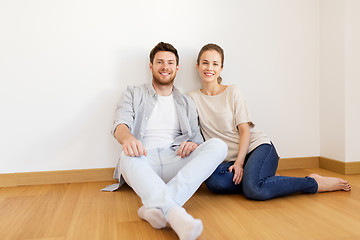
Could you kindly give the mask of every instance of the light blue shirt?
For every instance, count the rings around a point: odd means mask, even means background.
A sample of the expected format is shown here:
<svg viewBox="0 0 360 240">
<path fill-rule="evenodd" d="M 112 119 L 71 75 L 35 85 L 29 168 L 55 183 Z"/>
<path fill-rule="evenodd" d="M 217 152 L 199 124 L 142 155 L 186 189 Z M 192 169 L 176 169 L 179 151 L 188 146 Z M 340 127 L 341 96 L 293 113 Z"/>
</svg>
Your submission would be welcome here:
<svg viewBox="0 0 360 240">
<path fill-rule="evenodd" d="M 141 142 L 143 139 L 147 123 L 156 103 L 158 96 L 153 87 L 152 84 L 145 84 L 140 86 L 128 86 L 123 94 L 120 102 L 116 110 L 115 118 L 112 133 L 114 135 L 116 127 L 120 124 L 124 124 L 128 126 L 133 136 Z M 199 129 L 198 116 L 195 105 L 192 99 L 184 94 L 182 94 L 174 85 L 173 90 L 173 94 L 175 102 L 175 106 L 179 120 L 181 132 L 181 134 L 175 138 L 171 146 L 171 148 L 175 150 L 185 141 L 191 141 L 200 144 L 204 141 Z M 114 178 L 118 180 L 120 184 L 114 184 L 102 190 L 106 191 L 113 191 L 119 188 L 124 182 L 124 181 L 119 170 L 119 163 L 114 171 Z"/>
</svg>

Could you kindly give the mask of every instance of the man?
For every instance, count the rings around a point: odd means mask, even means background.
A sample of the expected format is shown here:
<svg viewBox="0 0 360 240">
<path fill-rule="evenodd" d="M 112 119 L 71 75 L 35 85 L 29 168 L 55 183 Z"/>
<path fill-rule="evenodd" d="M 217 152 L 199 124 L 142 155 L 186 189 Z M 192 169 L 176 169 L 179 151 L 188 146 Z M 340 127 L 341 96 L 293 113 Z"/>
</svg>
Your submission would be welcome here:
<svg viewBox="0 0 360 240">
<path fill-rule="evenodd" d="M 128 87 L 124 93 L 116 112 L 113 134 L 123 148 L 118 167 L 115 172 L 116 177 L 120 180 L 119 187 L 123 182 L 122 176 L 142 200 L 143 206 L 139 208 L 138 213 L 141 218 L 147 221 L 156 229 L 164 228 L 168 222 L 181 239 L 195 239 L 201 234 L 203 227 L 201 220 L 195 219 L 182 208 L 185 203 L 195 192 L 203 181 L 207 179 L 216 168 L 224 159 L 227 153 L 227 145 L 219 139 L 211 139 L 203 143 L 203 139 L 198 126 L 198 117 L 195 106 L 191 99 L 174 87 L 174 80 L 179 69 L 179 59 L 177 51 L 171 44 L 161 42 L 150 52 L 150 62 L 149 66 L 153 76 L 152 83 L 136 87 Z"/>
</svg>

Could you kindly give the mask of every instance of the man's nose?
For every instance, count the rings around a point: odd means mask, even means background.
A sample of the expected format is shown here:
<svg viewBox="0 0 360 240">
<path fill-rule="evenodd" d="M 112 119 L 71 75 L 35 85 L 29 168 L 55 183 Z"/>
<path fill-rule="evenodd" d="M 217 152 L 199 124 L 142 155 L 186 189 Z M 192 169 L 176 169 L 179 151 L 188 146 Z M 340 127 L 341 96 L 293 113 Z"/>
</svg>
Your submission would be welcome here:
<svg viewBox="0 0 360 240">
<path fill-rule="evenodd" d="M 161 68 L 164 69 L 169 69 L 170 67 L 171 66 L 167 63 L 162 63 Z"/>
</svg>

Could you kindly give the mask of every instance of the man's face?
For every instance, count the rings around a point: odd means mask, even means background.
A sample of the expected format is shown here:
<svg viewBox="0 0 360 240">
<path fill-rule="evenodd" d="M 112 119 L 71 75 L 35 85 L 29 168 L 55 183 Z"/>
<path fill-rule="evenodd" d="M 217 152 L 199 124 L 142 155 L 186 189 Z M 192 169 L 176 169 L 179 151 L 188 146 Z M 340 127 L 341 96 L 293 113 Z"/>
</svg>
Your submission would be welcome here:
<svg viewBox="0 0 360 240">
<path fill-rule="evenodd" d="M 153 63 L 150 63 L 150 69 L 152 72 L 153 77 L 153 81 L 155 84 L 164 85 L 172 85 L 174 80 L 176 76 L 176 74 L 179 68 L 177 64 L 175 54 L 171 52 L 165 51 L 160 51 L 155 54 L 153 61 Z"/>
</svg>

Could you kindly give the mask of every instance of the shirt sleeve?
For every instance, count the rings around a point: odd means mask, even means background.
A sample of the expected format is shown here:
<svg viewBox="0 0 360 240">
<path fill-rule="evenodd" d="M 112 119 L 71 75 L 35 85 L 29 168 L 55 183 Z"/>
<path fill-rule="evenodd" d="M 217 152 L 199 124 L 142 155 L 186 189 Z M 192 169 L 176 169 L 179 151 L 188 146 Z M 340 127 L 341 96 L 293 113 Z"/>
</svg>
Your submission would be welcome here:
<svg viewBox="0 0 360 240">
<path fill-rule="evenodd" d="M 239 124 L 248 122 L 252 127 L 254 124 L 252 122 L 250 113 L 249 112 L 245 97 L 244 97 L 239 88 L 234 86 L 233 93 L 234 107 L 235 123 L 237 127 Z"/>
<path fill-rule="evenodd" d="M 119 124 L 125 124 L 130 130 L 131 131 L 133 127 L 134 123 L 135 114 L 133 104 L 134 106 L 134 87 L 130 86 L 128 86 L 126 90 L 123 93 L 120 101 L 116 109 L 114 122 L 113 124 L 112 135 L 114 135 L 116 128 Z"/>
<path fill-rule="evenodd" d="M 189 118 L 191 130 L 192 133 L 190 141 L 200 144 L 204 142 L 203 136 L 202 135 L 200 131 L 199 122 L 199 117 L 197 112 L 195 103 L 193 101 L 190 97 L 188 97 L 189 111 Z"/>
</svg>

